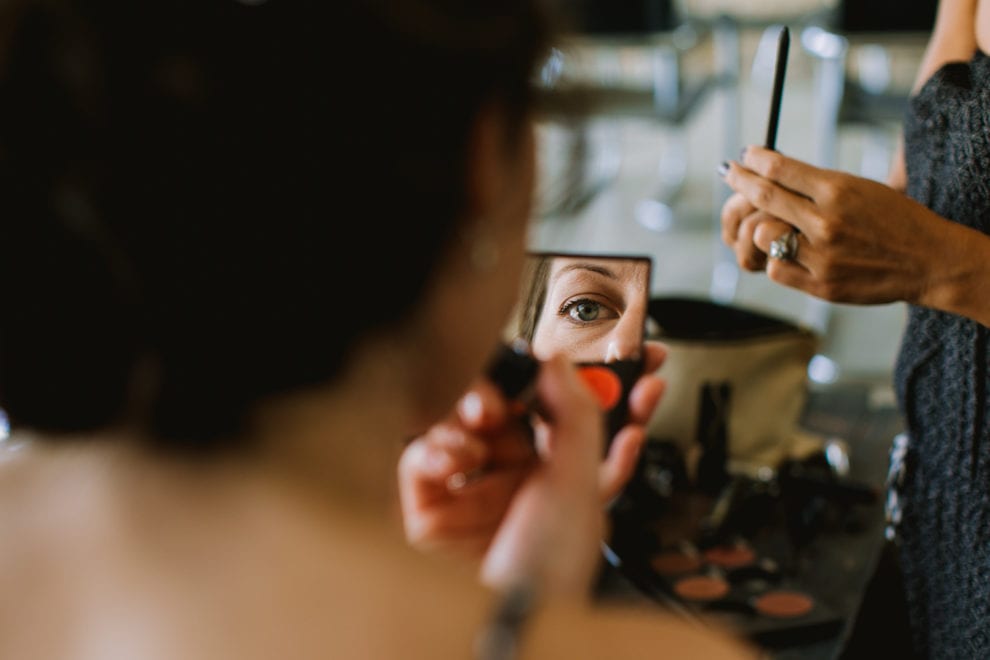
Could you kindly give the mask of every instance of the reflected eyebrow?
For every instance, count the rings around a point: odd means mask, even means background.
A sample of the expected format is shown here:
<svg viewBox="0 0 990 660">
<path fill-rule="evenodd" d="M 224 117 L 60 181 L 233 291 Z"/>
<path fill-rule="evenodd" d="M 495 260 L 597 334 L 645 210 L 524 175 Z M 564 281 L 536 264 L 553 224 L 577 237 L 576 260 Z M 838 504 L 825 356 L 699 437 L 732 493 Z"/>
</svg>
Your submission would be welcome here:
<svg viewBox="0 0 990 660">
<path fill-rule="evenodd" d="M 565 266 L 558 272 L 557 277 L 567 272 L 578 270 L 584 270 L 591 271 L 612 279 L 619 279 L 617 275 L 610 269 L 597 264 L 587 263 L 577 263 Z"/>
</svg>

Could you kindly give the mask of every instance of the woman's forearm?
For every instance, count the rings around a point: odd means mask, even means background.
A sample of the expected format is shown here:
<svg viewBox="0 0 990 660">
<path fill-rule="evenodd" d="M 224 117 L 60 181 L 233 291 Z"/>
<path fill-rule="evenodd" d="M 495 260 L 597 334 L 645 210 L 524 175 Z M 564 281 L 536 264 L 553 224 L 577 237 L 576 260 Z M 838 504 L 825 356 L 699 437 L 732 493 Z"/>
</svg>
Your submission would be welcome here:
<svg viewBox="0 0 990 660">
<path fill-rule="evenodd" d="M 990 236 L 956 223 L 946 222 L 945 226 L 940 226 L 928 252 L 923 257 L 927 265 L 928 278 L 917 304 L 968 317 L 990 327 Z M 948 61 L 969 61 L 977 48 L 976 23 L 978 0 L 940 0 L 934 27 L 919 68 L 912 93 L 917 93 L 927 80 Z"/>
<path fill-rule="evenodd" d="M 938 242 L 932 245 L 932 249 L 927 256 L 928 272 L 927 282 L 917 302 L 924 306 L 964 316 L 990 327 L 990 236 L 981 232 L 956 223 L 947 222 Z"/>
</svg>

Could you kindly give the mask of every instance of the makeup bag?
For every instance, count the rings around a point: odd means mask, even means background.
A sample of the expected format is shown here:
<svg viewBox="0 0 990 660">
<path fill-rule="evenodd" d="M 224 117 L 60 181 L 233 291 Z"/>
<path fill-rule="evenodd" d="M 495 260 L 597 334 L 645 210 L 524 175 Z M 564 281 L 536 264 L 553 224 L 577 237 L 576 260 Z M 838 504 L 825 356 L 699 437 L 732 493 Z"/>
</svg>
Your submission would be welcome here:
<svg viewBox="0 0 990 660">
<path fill-rule="evenodd" d="M 682 450 L 691 479 L 705 479 L 708 472 L 764 478 L 771 477 L 785 460 L 802 458 L 822 449 L 825 440 L 799 427 L 808 395 L 807 367 L 820 346 L 820 337 L 812 330 L 763 313 L 701 299 L 668 297 L 650 299 L 649 312 L 651 319 L 648 337 L 662 341 L 668 348 L 668 356 L 658 373 L 667 380 L 667 389 L 647 427 L 649 442 L 672 443 Z"/>
</svg>

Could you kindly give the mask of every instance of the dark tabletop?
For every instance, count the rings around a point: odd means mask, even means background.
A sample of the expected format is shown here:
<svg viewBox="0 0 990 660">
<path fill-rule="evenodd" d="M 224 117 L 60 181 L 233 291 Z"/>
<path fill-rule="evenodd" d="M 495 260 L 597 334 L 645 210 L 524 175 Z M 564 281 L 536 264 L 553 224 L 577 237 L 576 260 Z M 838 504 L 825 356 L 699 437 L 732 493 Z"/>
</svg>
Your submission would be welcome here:
<svg viewBox="0 0 990 660">
<path fill-rule="evenodd" d="M 812 388 L 800 427 L 823 437 L 843 439 L 849 448 L 849 482 L 876 492 L 874 500 L 830 505 L 811 533 L 798 537 L 774 517 L 752 537 L 752 545 L 764 556 L 773 556 L 786 570 L 787 580 L 816 597 L 815 615 L 785 635 L 747 623 L 742 631 L 766 649 L 770 657 L 781 660 L 800 659 L 839 659 L 852 633 L 863 598 L 885 547 L 883 500 L 883 486 L 886 475 L 889 449 L 893 437 L 903 429 L 902 419 L 895 406 L 888 382 L 867 380 Z M 631 602 L 662 609 L 679 609 L 677 603 L 656 592 L 633 563 L 611 554 L 613 549 L 604 545 L 606 558 L 596 593 L 601 601 Z M 666 512 L 655 524 L 670 527 L 674 519 L 710 509 L 711 498 L 693 493 L 683 496 L 676 516 Z M 621 545 L 614 551 L 629 556 Z"/>
</svg>

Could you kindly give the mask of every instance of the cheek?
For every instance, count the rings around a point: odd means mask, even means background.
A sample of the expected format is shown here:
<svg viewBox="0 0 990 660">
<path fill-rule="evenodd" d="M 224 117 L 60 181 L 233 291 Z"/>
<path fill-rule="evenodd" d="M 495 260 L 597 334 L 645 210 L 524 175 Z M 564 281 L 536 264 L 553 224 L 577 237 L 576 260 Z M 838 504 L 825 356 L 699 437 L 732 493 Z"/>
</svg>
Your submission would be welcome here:
<svg viewBox="0 0 990 660">
<path fill-rule="evenodd" d="M 592 332 L 578 331 L 553 323 L 544 321 L 536 332 L 531 346 L 534 356 L 542 360 L 546 360 L 555 355 L 561 354 L 576 362 L 595 362 L 604 360 L 607 343 L 600 335 Z"/>
<path fill-rule="evenodd" d="M 541 360 L 548 360 L 557 350 L 557 343 L 554 339 L 551 330 L 552 323 L 544 321 L 537 327 L 531 343 L 531 349 L 534 356 Z"/>
<path fill-rule="evenodd" d="M 589 332 L 582 337 L 580 342 L 574 344 L 571 357 L 576 361 L 587 362 L 602 362 L 606 360 L 609 350 L 609 345 L 614 342 L 612 334 L 604 335 Z"/>
</svg>

